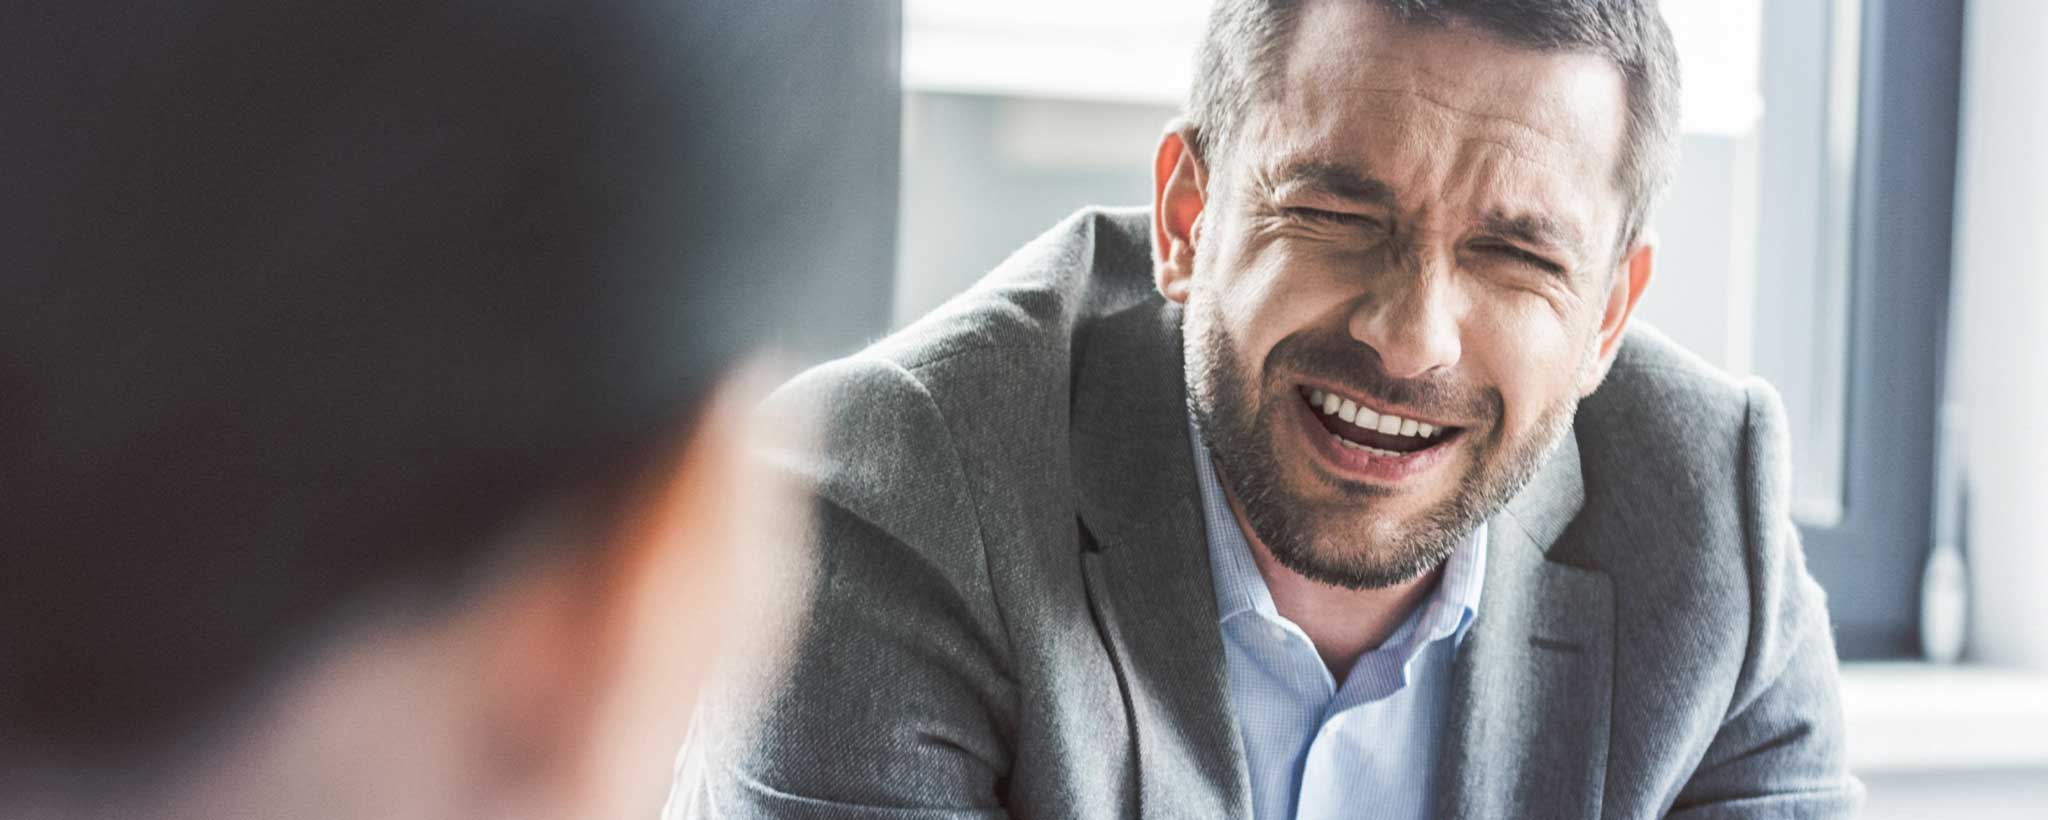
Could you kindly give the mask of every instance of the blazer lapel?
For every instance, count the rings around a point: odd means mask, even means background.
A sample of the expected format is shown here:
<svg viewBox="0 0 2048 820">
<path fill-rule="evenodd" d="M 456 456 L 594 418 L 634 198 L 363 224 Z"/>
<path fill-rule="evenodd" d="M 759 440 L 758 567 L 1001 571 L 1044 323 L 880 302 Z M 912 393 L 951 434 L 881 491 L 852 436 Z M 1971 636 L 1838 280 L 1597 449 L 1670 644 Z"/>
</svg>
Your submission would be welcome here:
<svg viewBox="0 0 2048 820">
<path fill-rule="evenodd" d="M 1102 319 L 1076 343 L 1071 448 L 1083 546 L 1082 565 L 1090 604 L 1119 676 L 1134 750 L 1139 817 L 1249 817 L 1249 781 L 1228 701 L 1226 671 L 1188 435 L 1177 307 L 1155 298 Z"/>
<path fill-rule="evenodd" d="M 1523 492 L 1492 520 L 1484 591 L 1479 615 L 1461 648 L 1453 677 L 1451 716 L 1439 769 L 1438 815 L 1448 817 L 1598 817 L 1604 782 L 1612 684 L 1613 594 L 1605 573 L 1553 562 L 1546 555 L 1582 507 L 1583 492 L 1576 441 L 1569 436 Z"/>
</svg>

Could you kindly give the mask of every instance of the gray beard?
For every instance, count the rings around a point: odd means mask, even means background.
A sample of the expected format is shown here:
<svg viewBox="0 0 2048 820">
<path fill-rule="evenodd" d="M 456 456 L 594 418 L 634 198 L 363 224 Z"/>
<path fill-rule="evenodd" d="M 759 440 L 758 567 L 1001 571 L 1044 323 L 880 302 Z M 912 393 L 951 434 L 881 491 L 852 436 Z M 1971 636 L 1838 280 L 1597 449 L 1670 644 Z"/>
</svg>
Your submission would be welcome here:
<svg viewBox="0 0 2048 820">
<path fill-rule="evenodd" d="M 1336 516 L 1370 511 L 1384 491 L 1366 485 L 1340 484 L 1347 508 L 1325 513 L 1286 486 L 1268 432 L 1292 428 L 1287 401 L 1301 401 L 1290 384 L 1268 392 L 1263 403 L 1240 364 L 1243 360 L 1202 293 L 1190 300 L 1183 333 L 1189 409 L 1224 484 L 1240 506 L 1252 532 L 1282 566 L 1313 581 L 1353 590 L 1383 588 L 1411 581 L 1440 566 L 1474 530 L 1522 490 L 1572 426 L 1579 398 L 1569 394 L 1545 410 L 1530 442 L 1503 453 L 1498 424 L 1490 440 L 1467 442 L 1475 448 L 1472 466 L 1459 480 L 1457 491 L 1391 543 L 1359 543 L 1364 537 L 1341 526 Z"/>
</svg>

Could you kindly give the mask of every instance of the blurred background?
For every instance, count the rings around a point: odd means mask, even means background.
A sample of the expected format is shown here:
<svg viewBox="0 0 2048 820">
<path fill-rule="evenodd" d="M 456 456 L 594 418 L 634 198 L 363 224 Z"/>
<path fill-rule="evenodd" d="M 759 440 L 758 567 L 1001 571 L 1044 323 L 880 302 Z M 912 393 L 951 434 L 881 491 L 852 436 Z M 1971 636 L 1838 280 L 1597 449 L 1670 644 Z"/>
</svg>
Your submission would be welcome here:
<svg viewBox="0 0 2048 820">
<path fill-rule="evenodd" d="M 1637 314 L 1730 373 L 1766 377 L 1783 395 L 1791 424 L 1794 510 L 1812 572 L 1826 588 L 1842 654 L 1854 765 L 1871 789 L 1870 817 L 2037 817 L 2048 796 L 2048 329 L 2048 111 L 2048 4 L 2023 0 L 1663 0 L 1684 66 L 1683 157 L 1677 181 L 1652 222 L 1661 238 L 1658 276 Z M 1189 0 L 901 0 L 901 157 L 893 283 L 869 294 L 840 330 L 898 328 L 971 284 L 1018 247 L 1082 205 L 1147 203 L 1151 152 L 1183 99 L 1208 4 Z"/>
</svg>

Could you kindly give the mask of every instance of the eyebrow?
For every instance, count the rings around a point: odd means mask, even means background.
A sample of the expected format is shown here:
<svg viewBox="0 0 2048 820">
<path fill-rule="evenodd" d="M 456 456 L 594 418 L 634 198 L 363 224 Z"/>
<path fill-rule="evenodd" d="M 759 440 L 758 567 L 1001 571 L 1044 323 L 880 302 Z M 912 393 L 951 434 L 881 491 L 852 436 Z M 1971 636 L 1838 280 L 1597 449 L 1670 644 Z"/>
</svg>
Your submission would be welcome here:
<svg viewBox="0 0 2048 820">
<path fill-rule="evenodd" d="M 1276 188 L 1298 186 L 1305 187 L 1324 194 L 1365 204 L 1391 206 L 1395 204 L 1396 198 L 1391 187 L 1381 180 L 1366 175 L 1349 165 L 1323 160 L 1300 160 L 1284 165 L 1274 177 Z"/>
<path fill-rule="evenodd" d="M 1481 226 L 1486 232 L 1530 244 L 1564 251 L 1583 256 L 1583 239 L 1575 227 L 1564 222 L 1542 215 L 1525 213 L 1513 214 L 1494 210 L 1482 217 Z"/>
</svg>

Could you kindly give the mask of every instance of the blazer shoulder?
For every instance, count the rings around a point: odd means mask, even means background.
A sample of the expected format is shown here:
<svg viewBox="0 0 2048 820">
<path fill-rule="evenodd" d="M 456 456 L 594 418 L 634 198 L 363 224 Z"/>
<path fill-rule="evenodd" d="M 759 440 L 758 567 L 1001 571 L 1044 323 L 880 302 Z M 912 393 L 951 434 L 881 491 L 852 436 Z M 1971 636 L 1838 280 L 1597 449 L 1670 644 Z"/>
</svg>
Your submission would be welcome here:
<svg viewBox="0 0 2048 820">
<path fill-rule="evenodd" d="M 1575 430 L 1588 471 L 1632 473 L 1635 480 L 1653 478 L 1677 483 L 1689 497 L 1726 497 L 1732 488 L 1728 483 L 1752 423 L 1770 424 L 1772 419 L 1757 419 L 1751 404 L 1772 393 L 1760 380 L 1739 381 L 1695 356 L 1652 328 L 1639 325 L 1630 330 L 1604 383 L 1582 403 Z"/>
<path fill-rule="evenodd" d="M 1718 622 L 1739 630 L 1759 591 L 1752 588 L 1760 569 L 1781 565 L 1787 544 L 1787 466 L 1783 411 L 1774 391 L 1760 379 L 1738 380 L 1716 369 L 1650 328 L 1632 329 L 1605 383 L 1583 403 L 1575 428 L 1585 488 L 1587 526 L 1600 537 L 1582 540 L 1583 557 L 1640 589 L 1668 590 L 1674 610 L 1690 610 L 1697 623 Z"/>
<path fill-rule="evenodd" d="M 896 361 L 908 369 L 919 370 L 932 363 L 965 354 L 1013 360 L 1028 355 L 1063 355 L 1077 329 L 1093 318 L 1141 301 L 1152 294 L 1149 219 L 1142 208 L 1087 208 L 1074 213 L 1019 249 L 974 285 L 907 326 L 874 344 L 867 353 Z"/>
<path fill-rule="evenodd" d="M 949 434 L 953 454 L 970 473 L 985 472 L 988 463 L 1002 463 L 1013 472 L 1032 463 L 1050 470 L 1059 465 L 1045 463 L 1043 442 L 1066 440 L 1075 357 L 1099 319 L 1158 298 L 1152 288 L 1148 213 L 1142 209 L 1089 208 L 1075 213 L 1017 251 L 981 281 L 922 318 L 880 340 L 856 356 L 823 369 L 811 387 L 813 411 L 830 417 L 825 426 L 843 426 L 858 417 L 877 424 L 873 409 L 915 399 L 917 413 L 896 413 L 896 418 L 917 419 L 927 439 Z M 867 457 L 886 459 L 905 443 L 886 439 L 857 442 Z M 1014 450 L 1017 441 L 1030 442 L 1037 450 L 1024 460 Z M 827 442 L 826 452 L 843 457 L 853 455 Z M 868 395 L 883 388 L 893 394 L 887 402 Z M 894 386 L 882 388 L 877 380 L 889 368 L 886 380 Z M 870 384 L 842 383 L 855 377 Z"/>
<path fill-rule="evenodd" d="M 1858 787 L 1846 771 L 1836 661 L 1824 592 L 1810 575 L 1791 515 L 1787 426 L 1780 397 L 1762 379 L 1729 377 L 1650 330 L 1632 334 L 1579 433 L 1586 469 L 1588 526 L 1601 562 L 1615 580 L 1621 635 L 1633 660 L 1630 679 L 1659 704 L 1692 704 L 1672 711 L 1714 731 L 1699 743 L 1691 770 L 1672 796 L 1678 806 L 1702 806 L 1776 790 L 1838 808 L 1855 802 Z M 1666 724 L 1648 744 L 1670 748 L 1674 729 Z"/>
<path fill-rule="evenodd" d="M 1650 326 L 1636 322 L 1627 333 L 1608 378 L 1589 401 L 1599 406 L 1630 402 L 1655 406 L 1665 414 L 1702 415 L 1728 421 L 1740 417 L 1746 384 L 1709 363 Z"/>
<path fill-rule="evenodd" d="M 804 483 L 820 500 L 831 503 L 908 544 L 945 544 L 961 542 L 963 530 L 972 531 L 973 512 L 962 490 L 962 466 L 946 420 L 923 382 L 912 372 L 888 358 L 859 354 L 809 369 L 775 391 L 761 406 L 760 415 L 767 428 L 783 432 L 788 443 L 767 451 L 768 460 Z"/>
</svg>

